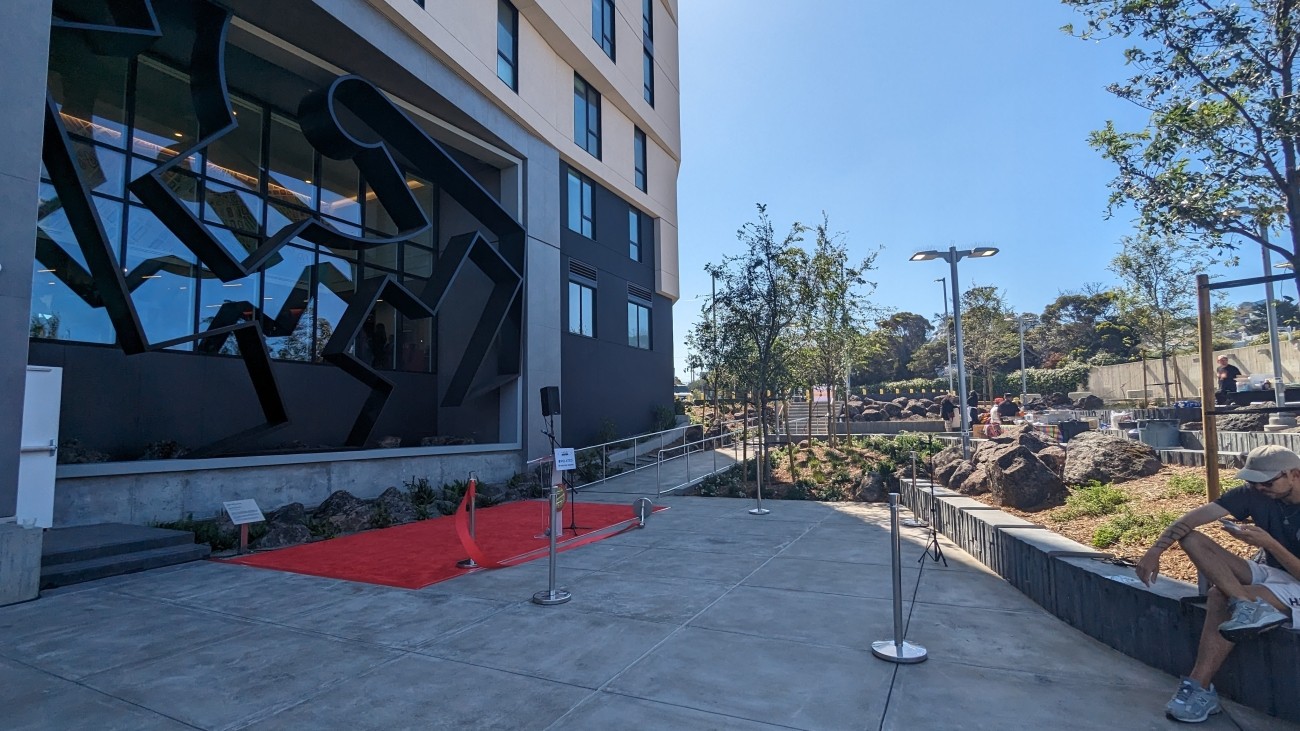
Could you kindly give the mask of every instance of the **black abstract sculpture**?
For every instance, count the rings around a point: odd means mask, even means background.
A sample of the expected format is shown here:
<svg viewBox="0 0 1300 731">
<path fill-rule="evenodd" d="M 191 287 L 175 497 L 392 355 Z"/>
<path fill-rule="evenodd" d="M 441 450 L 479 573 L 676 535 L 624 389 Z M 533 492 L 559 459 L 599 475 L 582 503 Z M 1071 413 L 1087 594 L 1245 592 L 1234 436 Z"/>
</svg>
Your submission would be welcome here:
<svg viewBox="0 0 1300 731">
<path fill-rule="evenodd" d="M 343 76 L 301 100 L 298 117 L 305 136 L 322 155 L 355 163 L 398 230 L 393 236 L 371 238 L 343 233 L 313 215 L 283 227 L 239 261 L 166 183 L 188 159 L 237 127 L 226 84 L 225 51 L 231 13 L 208 0 L 186 2 L 195 33 L 190 58 L 191 96 L 199 127 L 198 139 L 127 186 L 215 277 L 228 282 L 265 269 L 288 242 L 299 239 L 338 250 L 358 251 L 403 241 L 426 232 L 433 225 L 409 189 L 397 155 L 453 198 L 498 237 L 495 248 L 477 231 L 450 239 L 426 287 L 417 295 L 391 276 L 366 281 L 346 299 L 347 308 L 321 355 L 371 390 L 346 439 L 347 446 L 364 447 L 395 385 L 348 351 L 381 298 L 410 320 L 434 317 L 447 301 L 449 292 L 467 265 L 473 265 L 489 278 L 493 287 L 440 403 L 445 407 L 460 406 L 473 395 L 502 386 L 520 375 L 522 316 L 522 266 L 525 230 L 472 176 L 376 87 L 358 76 Z M 129 355 L 195 342 L 198 352 L 221 352 L 229 337 L 234 337 L 261 407 L 265 423 L 192 452 L 201 456 L 226 451 L 289 421 L 264 337 L 292 332 L 305 308 L 288 301 L 273 319 L 250 302 L 226 302 L 201 333 L 150 344 L 130 296 L 149 276 L 170 265 L 155 258 L 124 274 L 76 161 L 73 145 L 52 96 L 47 101 L 43 161 L 87 266 L 83 269 L 54 242 L 38 237 L 36 256 L 88 305 L 105 309 L 122 350 Z M 56 0 L 54 32 L 75 35 L 94 54 L 131 59 L 163 35 L 150 0 Z M 496 373 L 480 378 L 494 343 L 499 341 Z M 360 134 L 345 128 L 345 115 L 358 119 L 369 128 Z"/>
</svg>

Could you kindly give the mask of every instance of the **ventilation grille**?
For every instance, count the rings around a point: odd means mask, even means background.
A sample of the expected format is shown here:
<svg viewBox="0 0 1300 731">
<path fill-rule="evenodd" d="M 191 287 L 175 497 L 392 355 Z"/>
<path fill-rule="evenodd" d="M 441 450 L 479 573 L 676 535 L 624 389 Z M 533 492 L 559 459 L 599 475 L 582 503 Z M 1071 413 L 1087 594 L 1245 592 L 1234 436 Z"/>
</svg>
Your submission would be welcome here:
<svg viewBox="0 0 1300 731">
<path fill-rule="evenodd" d="M 596 268 L 575 259 L 570 259 L 569 267 L 570 273 L 582 277 L 593 280 L 597 280 L 597 270 Z"/>
<path fill-rule="evenodd" d="M 629 296 L 649 302 L 652 300 L 652 294 L 650 290 L 634 284 L 629 283 L 627 286 Z"/>
</svg>

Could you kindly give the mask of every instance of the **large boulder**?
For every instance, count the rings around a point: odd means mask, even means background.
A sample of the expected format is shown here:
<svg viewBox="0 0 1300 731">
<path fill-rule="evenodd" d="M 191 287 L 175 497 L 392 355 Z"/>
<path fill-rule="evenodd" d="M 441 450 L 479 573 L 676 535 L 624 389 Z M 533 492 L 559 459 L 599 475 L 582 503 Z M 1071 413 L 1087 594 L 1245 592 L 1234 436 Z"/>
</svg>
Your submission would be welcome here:
<svg viewBox="0 0 1300 731">
<path fill-rule="evenodd" d="M 880 404 L 880 406 L 883 412 L 887 414 L 888 418 L 893 419 L 901 417 L 903 413 L 903 406 L 895 402 L 884 402 Z"/>
<path fill-rule="evenodd" d="M 1036 453 L 1037 457 L 1050 469 L 1057 475 L 1063 475 L 1067 454 L 1066 450 L 1063 447 L 1055 445 L 1049 445 Z"/>
<path fill-rule="evenodd" d="M 374 508 L 377 515 L 384 516 L 389 524 L 394 525 L 412 522 L 417 519 L 417 511 L 408 494 L 395 487 L 389 487 L 374 502 Z"/>
<path fill-rule="evenodd" d="M 1080 484 L 1093 480 L 1103 483 L 1117 483 L 1155 474 L 1162 466 L 1155 449 L 1144 443 L 1095 431 L 1088 431 L 1073 437 L 1068 445 L 1065 463 L 1062 475 L 1065 482 L 1071 484 Z"/>
<path fill-rule="evenodd" d="M 252 542 L 251 547 L 260 550 L 265 550 L 285 547 L 309 541 L 312 537 L 307 524 L 309 516 L 302 503 L 294 502 L 283 506 L 266 514 L 267 532 L 257 540 Z"/>
<path fill-rule="evenodd" d="M 312 517 L 316 522 L 330 525 L 338 533 L 350 533 L 370 528 L 375 512 L 372 504 L 354 496 L 346 491 L 341 490 L 333 493 L 313 512 Z"/>
<path fill-rule="evenodd" d="M 887 420 L 887 414 L 878 408 L 867 407 L 863 409 L 859 416 L 859 420 L 865 422 L 874 422 Z"/>
<path fill-rule="evenodd" d="M 1065 482 L 1031 451 L 1024 447 L 1017 446 L 1002 453 L 988 468 L 989 475 L 988 480 L 991 495 L 995 504 L 1023 510 L 1035 510 L 1060 499 L 1068 492 Z"/>
<path fill-rule="evenodd" d="M 958 481 L 954 480 L 956 490 L 964 494 L 973 495 L 985 494 L 990 491 L 989 476 L 989 470 L 985 464 L 973 465 L 971 470 Z"/>
<path fill-rule="evenodd" d="M 1259 432 L 1264 430 L 1264 426 L 1268 423 L 1269 413 L 1238 413 L 1220 415 L 1216 417 L 1216 425 L 1218 430 L 1222 432 Z M 1273 401 L 1252 405 L 1256 407 L 1275 407 Z"/>
<path fill-rule="evenodd" d="M 1075 404 L 1076 408 L 1082 410 L 1100 410 L 1105 408 L 1104 400 L 1092 394 L 1088 394 L 1078 400 Z"/>
</svg>

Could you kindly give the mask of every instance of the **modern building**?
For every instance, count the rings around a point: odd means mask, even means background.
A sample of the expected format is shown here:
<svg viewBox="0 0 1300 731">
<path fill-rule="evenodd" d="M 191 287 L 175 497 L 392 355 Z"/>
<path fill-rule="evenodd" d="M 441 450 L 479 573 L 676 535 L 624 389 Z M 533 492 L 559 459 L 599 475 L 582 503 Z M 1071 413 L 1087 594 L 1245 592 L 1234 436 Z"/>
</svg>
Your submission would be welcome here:
<svg viewBox="0 0 1300 731">
<path fill-rule="evenodd" d="M 449 480 L 468 470 L 503 479 L 549 449 L 538 389 L 559 385 L 562 409 L 554 421 L 564 443 L 577 447 L 612 429 L 621 436 L 647 430 L 657 408 L 672 405 L 672 305 L 678 296 L 676 182 L 680 161 L 676 0 L 33 0 L 0 9 L 7 72 L 0 79 L 8 111 L 0 154 L 0 435 L 0 531 L 15 512 L 25 367 L 63 368 L 55 524 L 164 520 L 211 513 L 223 498 L 257 497 L 268 503 L 319 500 L 336 488 L 367 496 L 416 473 Z"/>
</svg>

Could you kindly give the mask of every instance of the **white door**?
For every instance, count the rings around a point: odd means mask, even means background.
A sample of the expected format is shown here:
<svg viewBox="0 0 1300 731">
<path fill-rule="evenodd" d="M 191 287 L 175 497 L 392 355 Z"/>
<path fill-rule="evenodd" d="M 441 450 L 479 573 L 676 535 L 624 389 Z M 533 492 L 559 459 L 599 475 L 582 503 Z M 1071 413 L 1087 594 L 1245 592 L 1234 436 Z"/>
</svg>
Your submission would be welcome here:
<svg viewBox="0 0 1300 731">
<path fill-rule="evenodd" d="M 17 498 L 16 518 L 18 523 L 50 528 L 52 524 L 61 396 L 62 368 L 27 366 Z"/>
</svg>

